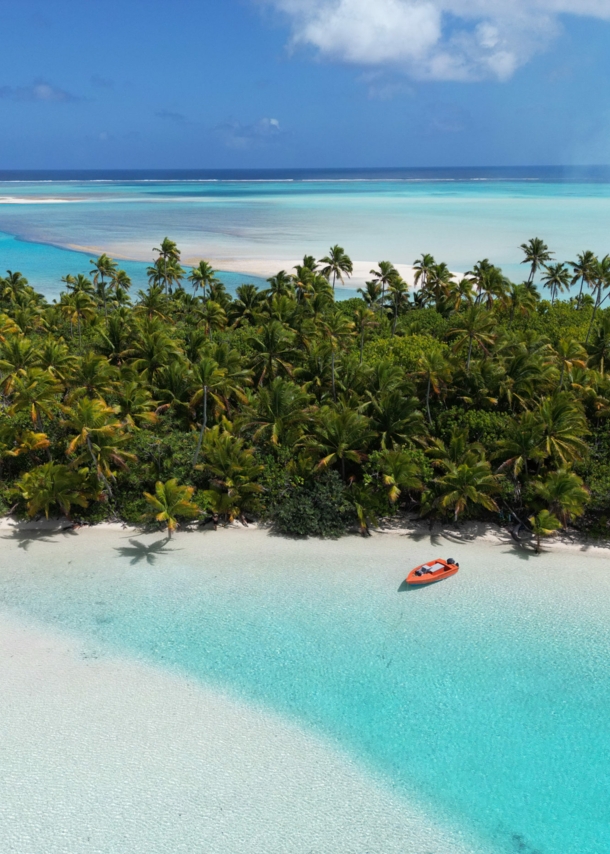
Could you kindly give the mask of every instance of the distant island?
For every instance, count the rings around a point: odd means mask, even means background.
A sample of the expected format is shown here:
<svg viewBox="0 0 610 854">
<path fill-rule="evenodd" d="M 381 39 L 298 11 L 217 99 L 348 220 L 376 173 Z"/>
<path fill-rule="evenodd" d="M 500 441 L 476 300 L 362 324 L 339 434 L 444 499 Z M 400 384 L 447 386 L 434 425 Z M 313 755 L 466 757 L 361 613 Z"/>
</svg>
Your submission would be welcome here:
<svg viewBox="0 0 610 854">
<path fill-rule="evenodd" d="M 406 510 L 431 520 L 493 520 L 532 532 L 537 540 L 569 525 L 604 536 L 610 516 L 610 383 L 605 364 L 610 342 L 610 260 L 585 252 L 569 263 L 557 263 L 545 243 L 536 237 L 523 245 L 525 282 L 514 284 L 486 258 L 461 277 L 427 254 L 415 262 L 416 289 L 411 290 L 390 261 L 381 261 L 355 299 L 334 301 L 335 286 L 348 280 L 354 266 L 343 248 L 335 245 L 321 260 L 307 255 L 295 269 L 278 271 L 264 290 L 244 283 L 232 298 L 207 261 L 184 270 L 176 244 L 167 237 L 154 251 L 147 290 L 130 295 L 130 278 L 107 254 L 91 261 L 91 275 L 64 276 L 61 298 L 49 304 L 18 271 L 0 279 L 0 512 L 31 517 L 64 515 L 87 524 L 113 519 L 134 523 L 151 522 L 173 530 L 186 520 L 224 524 L 237 519 L 262 519 L 291 536 L 339 536 L 357 526 L 364 535 L 381 519 Z"/>
</svg>

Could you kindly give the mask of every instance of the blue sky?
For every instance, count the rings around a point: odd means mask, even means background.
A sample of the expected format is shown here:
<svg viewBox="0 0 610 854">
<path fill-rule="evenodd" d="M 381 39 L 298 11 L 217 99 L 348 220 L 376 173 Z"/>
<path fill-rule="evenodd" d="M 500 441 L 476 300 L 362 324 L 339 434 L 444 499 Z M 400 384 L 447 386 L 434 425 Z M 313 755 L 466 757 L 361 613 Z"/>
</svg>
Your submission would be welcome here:
<svg viewBox="0 0 610 854">
<path fill-rule="evenodd" d="M 173 0 L 44 0 L 0 4 L 0 25 L 3 37 L 0 83 L 0 169 L 123 168 L 200 168 L 518 165 L 610 163 L 610 0 Z"/>
</svg>

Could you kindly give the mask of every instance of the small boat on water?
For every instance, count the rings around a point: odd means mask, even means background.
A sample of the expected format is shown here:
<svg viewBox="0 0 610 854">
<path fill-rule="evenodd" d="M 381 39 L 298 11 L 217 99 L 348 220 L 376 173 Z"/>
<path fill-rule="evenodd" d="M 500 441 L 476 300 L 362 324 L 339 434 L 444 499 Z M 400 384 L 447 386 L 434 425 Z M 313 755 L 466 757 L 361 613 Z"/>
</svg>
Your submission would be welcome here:
<svg viewBox="0 0 610 854">
<path fill-rule="evenodd" d="M 430 584 L 448 577 L 457 573 L 459 569 L 459 564 L 451 558 L 445 559 L 436 559 L 415 568 L 410 572 L 406 579 L 406 583 L 410 585 L 425 585 Z"/>
</svg>

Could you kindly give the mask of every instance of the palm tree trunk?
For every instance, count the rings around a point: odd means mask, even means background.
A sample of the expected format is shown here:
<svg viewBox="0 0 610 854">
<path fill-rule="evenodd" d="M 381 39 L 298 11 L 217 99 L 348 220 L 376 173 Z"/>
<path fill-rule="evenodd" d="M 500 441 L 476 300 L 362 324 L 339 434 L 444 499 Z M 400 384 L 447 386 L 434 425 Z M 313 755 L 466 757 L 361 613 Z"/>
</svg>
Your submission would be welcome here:
<svg viewBox="0 0 610 854">
<path fill-rule="evenodd" d="M 89 436 L 87 436 L 87 446 L 95 466 L 98 479 L 102 481 L 104 485 L 108 492 L 109 497 L 113 499 L 113 493 L 109 482 L 101 470 L 98 460 L 93 450 L 92 444 Z"/>
<path fill-rule="evenodd" d="M 333 400 L 336 404 L 336 399 L 335 376 L 335 353 L 333 348 L 331 356 L 331 368 L 332 386 L 332 390 Z"/>
<path fill-rule="evenodd" d="M 203 389 L 204 393 L 203 404 L 203 416 L 202 425 L 194 458 L 193 463 L 193 469 L 196 466 L 201 448 L 204 434 L 206 428 L 207 420 L 207 384 Z"/>
<path fill-rule="evenodd" d="M 430 397 L 431 381 L 431 377 L 429 373 L 428 378 L 426 397 L 426 403 L 428 418 L 430 425 L 432 425 L 432 421 L 430 409 Z"/>
<path fill-rule="evenodd" d="M 82 351 L 81 327 L 80 315 L 79 313 L 77 316 L 78 329 L 79 345 L 79 351 Z"/>
<path fill-rule="evenodd" d="M 599 306 L 601 294 L 601 283 L 598 288 L 598 293 L 596 301 L 589 326 L 585 342 L 586 346 L 588 343 L 594 320 L 596 312 Z"/>
<path fill-rule="evenodd" d="M 473 336 L 470 336 L 468 353 L 467 362 L 467 371 L 468 373 L 470 369 L 471 357 L 473 341 Z"/>
<path fill-rule="evenodd" d="M 364 335 L 364 330 L 362 330 L 360 341 L 360 364 L 362 364 L 363 359 L 363 355 Z"/>
</svg>

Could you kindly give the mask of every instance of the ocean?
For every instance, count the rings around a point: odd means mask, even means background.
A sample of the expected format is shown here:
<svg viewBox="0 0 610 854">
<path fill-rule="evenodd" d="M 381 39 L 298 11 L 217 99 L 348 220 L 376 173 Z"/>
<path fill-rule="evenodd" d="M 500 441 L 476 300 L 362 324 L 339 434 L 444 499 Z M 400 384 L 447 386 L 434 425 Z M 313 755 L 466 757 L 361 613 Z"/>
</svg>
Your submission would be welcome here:
<svg viewBox="0 0 610 854">
<path fill-rule="evenodd" d="M 154 740 L 158 727 L 178 720 L 185 697 L 168 686 L 151 717 L 135 725 L 117 718 L 115 738 L 127 743 L 124 768 L 108 760 L 107 736 L 92 706 L 77 706 L 69 734 L 78 740 L 85 776 L 83 791 L 72 792 L 71 756 L 51 751 L 49 762 L 26 767 L 18 734 L 37 727 L 17 718 L 14 730 L 4 727 L 0 744 L 16 745 L 3 753 L 3 762 L 20 787 L 53 792 L 48 823 L 68 808 L 76 817 L 80 803 L 100 816 L 120 805 L 124 779 L 133 773 L 144 805 L 168 778 L 179 792 L 182 772 L 174 756 L 190 754 L 204 737 L 211 737 L 218 751 L 226 751 L 249 721 L 248 709 L 262 709 L 318 738 L 357 764 L 365 778 L 380 781 L 389 801 L 398 797 L 421 810 L 431 827 L 451 832 L 465 843 L 447 850 L 482 854 L 600 854 L 610 850 L 609 779 L 610 727 L 606 718 L 610 701 L 607 551 L 559 547 L 539 556 L 517 549 L 510 538 L 469 542 L 434 534 L 380 534 L 368 540 L 353 536 L 336 541 L 299 541 L 241 529 L 179 534 L 169 543 L 161 535 L 137 535 L 130 531 L 95 529 L 60 534 L 4 530 L 0 574 L 0 612 L 79 639 L 81 660 L 101 663 L 117 659 L 152 667 L 149 683 L 165 673 L 225 693 L 243 704 L 242 724 L 227 732 L 206 734 L 206 718 L 197 718 L 187 732 L 176 723 L 165 745 Z M 400 843 L 401 826 L 386 828 L 391 840 L 344 848 L 343 838 L 299 824 L 271 851 L 436 854 L 447 851 L 419 837 Z M 243 831 L 242 843 L 201 847 L 194 822 L 176 823 L 176 843 L 165 850 L 250 854 L 265 825 L 264 809 Z M 448 553 L 461 563 L 458 575 L 423 590 L 406 588 L 402 581 L 412 565 Z M 75 819 L 45 851 L 122 852 L 103 839 L 97 847 L 77 844 L 82 830 Z M 338 795 L 315 766 L 301 783 L 302 801 L 320 789 L 330 813 L 344 809 Z M 0 832 L 13 831 L 28 805 L 2 784 L 0 794 L 17 806 L 10 822 L 0 802 Z M 147 756 L 162 750 L 161 779 L 146 778 Z M 38 709 L 36 681 L 15 685 L 25 702 Z M 364 829 L 373 820 L 366 795 L 355 805 Z M 69 680 L 52 689 L 58 701 L 79 676 L 74 663 Z M 161 853 L 164 846 L 154 841 L 128 850 Z M 257 772 L 262 787 L 273 772 L 262 762 Z M 111 702 L 117 684 L 109 678 L 103 702 Z M 214 800 L 226 782 L 218 779 L 205 800 Z M 65 737 L 62 718 L 45 722 Z M 43 680 L 44 643 L 35 661 Z M 235 823 L 247 804 L 232 804 Z M 176 800 L 172 810 L 189 810 L 189 803 Z M 11 849 L 23 854 L 30 850 L 22 843 Z M 102 800 L 89 802 L 97 786 Z"/>
<path fill-rule="evenodd" d="M 231 291 L 247 280 L 263 286 L 266 276 L 308 254 L 321 258 L 331 244 L 340 243 L 355 261 L 373 265 L 382 260 L 408 265 L 426 251 L 458 273 L 467 271 L 481 258 L 490 258 L 516 283 L 526 277 L 520 245 L 533 236 L 544 238 L 558 260 L 574 260 L 578 252 L 589 249 L 603 256 L 610 250 L 610 168 L 570 169 L 534 167 L 525 169 L 300 170 L 164 172 L 0 172 L 0 269 L 18 269 L 51 299 L 59 295 L 63 275 L 88 271 L 90 259 L 103 250 L 120 259 L 138 288 L 146 284 L 146 266 L 154 257 L 152 250 L 167 235 L 179 244 L 186 266 L 202 257 L 213 262 Z M 344 296 L 352 296 L 362 281 L 351 281 Z"/>
</svg>

